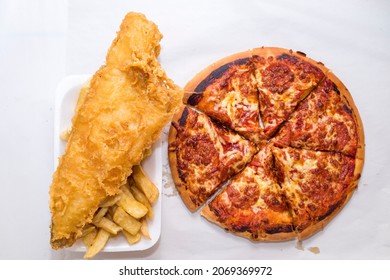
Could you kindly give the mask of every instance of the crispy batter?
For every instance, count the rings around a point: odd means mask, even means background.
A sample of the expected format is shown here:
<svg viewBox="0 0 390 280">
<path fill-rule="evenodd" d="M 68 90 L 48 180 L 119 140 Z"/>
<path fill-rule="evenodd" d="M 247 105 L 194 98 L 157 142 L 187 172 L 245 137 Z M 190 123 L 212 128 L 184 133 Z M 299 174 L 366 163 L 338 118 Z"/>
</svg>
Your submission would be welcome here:
<svg viewBox="0 0 390 280">
<path fill-rule="evenodd" d="M 105 65 L 100 68 L 92 78 L 89 90 L 73 119 L 73 129 L 66 148 L 65 154 L 61 157 L 50 188 L 50 206 L 52 215 L 51 234 L 51 244 L 54 249 L 71 246 L 82 233 L 82 228 L 90 222 L 100 203 L 108 196 L 117 194 L 131 172 L 132 166 L 140 163 L 144 153 L 160 135 L 163 128 L 169 121 L 181 103 L 183 91 L 166 76 L 157 59 L 160 49 L 159 41 L 163 37 L 155 24 L 149 21 L 141 14 L 129 13 L 122 22 L 120 29 L 108 52 Z"/>
</svg>

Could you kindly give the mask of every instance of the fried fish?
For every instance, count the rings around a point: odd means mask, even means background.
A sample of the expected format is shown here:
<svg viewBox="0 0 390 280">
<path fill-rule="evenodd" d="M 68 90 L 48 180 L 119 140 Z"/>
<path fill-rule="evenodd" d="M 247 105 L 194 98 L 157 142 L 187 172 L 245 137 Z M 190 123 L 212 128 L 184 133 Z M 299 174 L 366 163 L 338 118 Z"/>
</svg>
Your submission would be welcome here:
<svg viewBox="0 0 390 280">
<path fill-rule="evenodd" d="M 51 246 L 55 249 L 71 246 L 82 234 L 83 227 L 90 223 L 101 202 L 107 197 L 117 194 L 131 172 L 133 166 L 139 164 L 145 152 L 161 134 L 162 130 L 170 120 L 181 104 L 183 91 L 169 79 L 159 63 L 157 58 L 160 52 L 160 41 L 162 36 L 155 24 L 147 20 L 143 14 L 129 13 L 124 19 L 106 57 L 106 63 L 93 76 L 86 94 L 79 101 L 77 111 L 72 121 L 73 126 L 64 154 L 60 159 L 50 187 L 51 231 Z"/>
</svg>

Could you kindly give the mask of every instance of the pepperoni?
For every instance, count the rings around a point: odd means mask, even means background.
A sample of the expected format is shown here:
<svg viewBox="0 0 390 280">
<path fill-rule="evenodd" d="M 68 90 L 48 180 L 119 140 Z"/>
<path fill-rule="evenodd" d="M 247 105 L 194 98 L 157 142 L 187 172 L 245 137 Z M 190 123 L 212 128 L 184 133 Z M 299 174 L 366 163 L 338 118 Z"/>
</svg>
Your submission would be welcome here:
<svg viewBox="0 0 390 280">
<path fill-rule="evenodd" d="M 231 216 L 227 207 L 224 203 L 219 203 L 219 201 L 215 200 L 209 204 L 210 210 L 214 212 L 214 214 L 218 217 L 218 221 L 221 222 L 223 222 Z"/>
<path fill-rule="evenodd" d="M 272 92 L 281 94 L 289 88 L 294 80 L 294 75 L 288 66 L 284 64 L 279 62 L 273 63 L 265 69 L 263 74 L 264 86 Z"/>
<path fill-rule="evenodd" d="M 269 208 L 277 212 L 282 212 L 287 210 L 288 209 L 285 202 L 284 202 L 282 198 L 279 194 L 269 191 L 266 192 L 266 193 L 262 195 L 262 198 Z"/>
<path fill-rule="evenodd" d="M 242 209 L 246 209 L 252 206 L 258 199 L 260 194 L 259 190 L 256 186 L 255 184 L 250 184 L 250 182 L 248 182 L 248 184 L 244 189 L 240 191 L 236 189 L 233 187 L 227 187 L 227 193 L 228 195 L 230 200 L 235 207 Z"/>
<path fill-rule="evenodd" d="M 192 162 L 199 166 L 203 165 L 206 166 L 213 162 L 213 158 L 218 158 L 218 154 L 212 141 L 207 135 L 196 134 L 187 139 L 187 140 L 182 147 L 181 154 L 184 161 Z M 196 153 L 193 152 L 196 151 Z"/>
</svg>

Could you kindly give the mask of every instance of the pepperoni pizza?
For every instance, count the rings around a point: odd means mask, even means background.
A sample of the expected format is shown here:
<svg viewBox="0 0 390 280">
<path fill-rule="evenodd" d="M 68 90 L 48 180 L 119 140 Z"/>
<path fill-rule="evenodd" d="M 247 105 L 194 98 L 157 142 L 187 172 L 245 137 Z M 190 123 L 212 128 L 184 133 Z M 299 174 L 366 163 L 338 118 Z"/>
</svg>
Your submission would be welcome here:
<svg viewBox="0 0 390 280">
<path fill-rule="evenodd" d="M 338 78 L 324 65 L 309 58 L 304 53 L 278 48 L 268 48 L 264 47 L 233 55 L 216 62 L 199 73 L 185 87 L 186 94 L 182 110 L 173 119 L 169 136 L 168 155 L 174 183 L 186 206 L 193 212 L 203 206 L 201 213 L 205 218 L 227 230 L 251 240 L 276 241 L 307 238 L 323 228 L 342 208 L 351 197 L 361 175 L 364 159 L 364 136 L 362 123 L 358 111 L 348 90 Z"/>
</svg>

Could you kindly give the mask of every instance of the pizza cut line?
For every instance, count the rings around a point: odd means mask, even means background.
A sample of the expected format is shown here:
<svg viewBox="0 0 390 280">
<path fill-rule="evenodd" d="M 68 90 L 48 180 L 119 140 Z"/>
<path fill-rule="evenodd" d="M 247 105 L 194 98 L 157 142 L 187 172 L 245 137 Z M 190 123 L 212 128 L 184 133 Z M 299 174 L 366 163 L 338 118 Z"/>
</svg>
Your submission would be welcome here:
<svg viewBox="0 0 390 280">
<path fill-rule="evenodd" d="M 245 139 L 239 135 L 227 129 L 220 124 L 215 122 L 207 116 L 188 107 L 183 107 L 181 112 L 174 117 L 172 124 L 174 128 L 170 132 L 170 138 L 175 139 L 169 143 L 169 159 L 175 184 L 180 195 L 187 206 L 191 211 L 195 211 L 199 207 L 228 179 L 233 175 L 239 172 L 251 159 L 257 150 L 255 144 Z"/>
<path fill-rule="evenodd" d="M 349 92 L 342 82 L 324 65 L 309 58 L 304 53 L 278 48 L 267 48 L 263 47 L 232 55 L 216 62 L 199 73 L 186 85 L 183 109 L 173 118 L 168 141 L 168 153 L 170 166 L 175 185 L 184 203 L 193 212 L 202 207 L 201 213 L 206 219 L 235 234 L 255 241 L 282 241 L 296 238 L 304 239 L 323 229 L 340 211 L 350 198 L 357 187 L 364 163 L 364 137 L 363 126 L 357 109 Z"/>
<path fill-rule="evenodd" d="M 327 78 L 301 103 L 291 115 L 287 122 L 283 126 L 277 136 L 273 140 L 277 145 L 316 150 L 339 152 L 352 157 L 356 155 L 358 144 L 358 132 L 352 109 L 347 103 L 343 102 L 337 87 L 331 80 Z"/>
<path fill-rule="evenodd" d="M 216 75 L 210 76 L 215 79 L 202 90 L 204 84 L 196 87 L 195 92 L 188 95 L 187 104 L 193 106 L 224 125 L 239 133 L 253 142 L 258 143 L 265 138 L 262 135 L 262 128 L 260 125 L 259 104 L 259 97 L 256 85 L 256 78 L 254 74 L 254 66 L 251 60 L 246 59 L 230 65 L 226 68 L 219 69 L 221 76 L 216 79 Z"/>
</svg>

